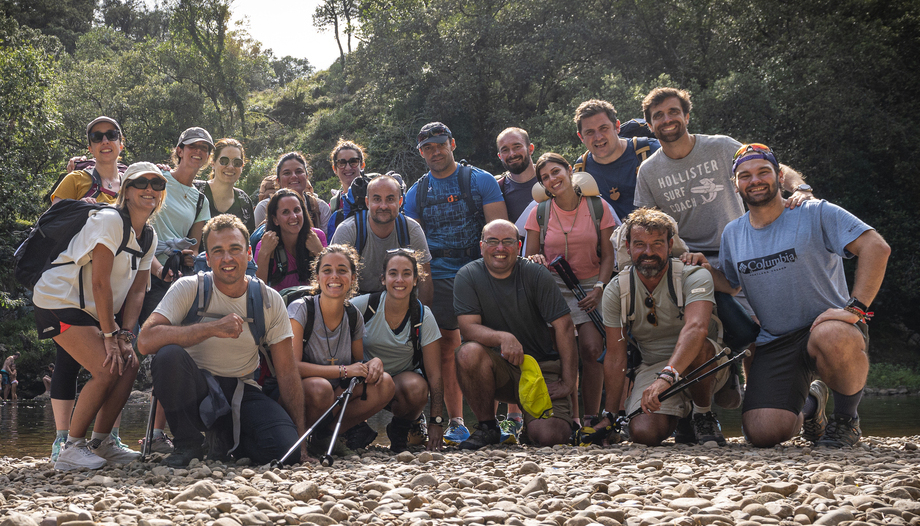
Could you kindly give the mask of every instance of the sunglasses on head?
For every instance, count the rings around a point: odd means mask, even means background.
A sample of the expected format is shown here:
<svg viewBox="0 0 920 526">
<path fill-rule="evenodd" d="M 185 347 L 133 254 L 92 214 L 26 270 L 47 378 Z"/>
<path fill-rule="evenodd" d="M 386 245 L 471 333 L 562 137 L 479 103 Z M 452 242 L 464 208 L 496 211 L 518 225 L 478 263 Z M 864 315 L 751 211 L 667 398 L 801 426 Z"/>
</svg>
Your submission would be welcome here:
<svg viewBox="0 0 920 526">
<path fill-rule="evenodd" d="M 98 131 L 90 132 L 88 135 L 89 140 L 93 143 L 100 143 L 105 138 L 112 142 L 116 141 L 121 137 L 120 132 L 116 129 L 112 129 L 104 132 Z"/>
<path fill-rule="evenodd" d="M 156 178 L 150 178 L 138 177 L 130 181 L 128 185 L 142 190 L 147 188 L 149 186 L 156 191 L 163 191 L 166 187 L 166 181 L 158 177 Z"/>
<path fill-rule="evenodd" d="M 347 159 L 338 159 L 334 162 L 337 168 L 344 168 L 347 164 L 354 168 L 360 165 L 361 161 L 362 160 L 358 157 Z"/>
<path fill-rule="evenodd" d="M 417 138 L 417 142 L 421 142 L 429 138 L 434 137 L 440 136 L 449 133 L 448 129 L 442 126 L 437 126 L 419 134 Z"/>
<path fill-rule="evenodd" d="M 772 150 L 767 146 L 763 144 L 759 143 L 754 143 L 741 146 L 735 153 L 733 157 L 733 162 L 746 153 L 751 152 L 767 154 L 773 154 Z"/>
<path fill-rule="evenodd" d="M 239 168 L 243 166 L 244 162 L 241 158 L 235 158 L 231 160 L 228 156 L 223 156 L 218 159 L 218 163 L 222 166 L 226 166 L 232 162 L 232 166 L 235 168 Z"/>
<path fill-rule="evenodd" d="M 399 247 L 401 248 L 389 249 L 385 252 L 388 254 L 396 254 L 415 257 L 416 253 L 415 251 L 405 248 Z"/>
</svg>

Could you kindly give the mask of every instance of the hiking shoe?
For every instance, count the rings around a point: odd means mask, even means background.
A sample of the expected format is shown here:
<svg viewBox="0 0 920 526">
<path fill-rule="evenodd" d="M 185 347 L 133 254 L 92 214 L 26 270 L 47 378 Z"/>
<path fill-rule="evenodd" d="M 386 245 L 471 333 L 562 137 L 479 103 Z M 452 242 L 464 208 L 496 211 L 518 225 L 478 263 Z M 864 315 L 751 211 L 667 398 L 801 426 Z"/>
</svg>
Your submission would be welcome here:
<svg viewBox="0 0 920 526">
<path fill-rule="evenodd" d="M 398 453 L 407 450 L 409 445 L 409 432 L 412 425 L 407 426 L 403 423 L 395 421 L 395 417 L 386 427 L 386 433 L 390 443 L 390 450 L 395 453 Z"/>
<path fill-rule="evenodd" d="M 501 432 L 500 439 L 500 444 L 513 445 L 518 444 L 520 435 L 523 428 L 523 420 L 519 421 L 511 418 L 507 418 L 499 422 L 499 427 Z"/>
<path fill-rule="evenodd" d="M 99 469 L 106 465 L 106 459 L 99 457 L 90 450 L 85 439 L 83 438 L 73 442 L 66 442 L 61 450 L 57 460 L 54 465 L 54 469 L 63 471 L 84 468 L 91 469 Z"/>
<path fill-rule="evenodd" d="M 408 440 L 409 445 L 424 445 L 428 442 L 427 422 L 424 412 L 412 424 L 409 429 Z"/>
<path fill-rule="evenodd" d="M 202 445 L 199 444 L 191 446 L 175 445 L 173 452 L 164 458 L 163 463 L 170 467 L 179 468 L 188 466 L 192 459 L 202 459 L 204 455 Z"/>
<path fill-rule="evenodd" d="M 61 450 L 66 442 L 67 437 L 65 433 L 65 435 L 56 437 L 52 445 L 51 460 L 53 462 L 57 462 L 60 454 Z"/>
<path fill-rule="evenodd" d="M 452 420 L 443 435 L 443 440 L 447 445 L 456 446 L 470 438 L 470 433 L 467 427 L 463 424 Z"/>
<path fill-rule="evenodd" d="M 621 442 L 622 438 L 619 432 L 620 425 L 615 416 L 609 413 L 604 413 L 591 418 L 587 423 L 587 426 L 581 428 L 578 433 L 577 445 L 585 447 L 592 445 L 603 445 L 605 440 L 610 444 Z M 606 420 L 606 425 L 601 426 L 599 423 Z"/>
<path fill-rule="evenodd" d="M 673 435 L 676 443 L 679 444 L 697 444 L 697 438 L 694 429 L 691 416 L 686 416 L 678 420 L 677 426 Z"/>
<path fill-rule="evenodd" d="M 702 444 L 711 441 L 715 441 L 720 446 L 725 446 L 727 443 L 722 433 L 720 425 L 714 413 L 710 412 L 693 414 L 692 419 L 693 430 L 697 443 Z"/>
<path fill-rule="evenodd" d="M 835 414 L 832 419 L 828 422 L 824 435 L 814 445 L 835 448 L 850 447 L 858 443 L 861 436 L 861 432 L 858 416 L 852 418 L 848 416 Z"/>
<path fill-rule="evenodd" d="M 163 454 L 168 454 L 174 452 L 174 445 L 167 435 L 164 433 L 156 436 L 152 439 L 150 451 Z M 142 450 L 146 439 L 140 439 L 139 442 Z"/>
<path fill-rule="evenodd" d="M 90 450 L 97 456 L 113 464 L 126 464 L 131 462 L 140 458 L 141 454 L 128 448 L 123 448 L 119 446 L 119 442 L 110 435 L 102 440 L 95 439 L 90 441 L 89 446 Z"/>
<path fill-rule="evenodd" d="M 501 431 L 497 428 L 488 428 L 485 424 L 479 423 L 475 432 L 467 439 L 459 444 L 460 449 L 469 450 L 476 450 L 489 445 L 495 445 L 500 443 Z"/>
<path fill-rule="evenodd" d="M 809 395 L 814 396 L 817 401 L 816 410 L 812 417 L 804 420 L 802 427 L 801 436 L 808 441 L 815 443 L 824 435 L 828 421 L 826 413 L 826 406 L 829 396 L 829 389 L 823 381 L 819 380 L 815 380 L 810 384 L 809 391 Z"/>
<path fill-rule="evenodd" d="M 345 432 L 345 443 L 347 447 L 353 450 L 366 448 L 377 438 L 378 433 L 365 421 L 354 426 Z"/>
<path fill-rule="evenodd" d="M 308 453 L 313 456 L 319 458 L 324 457 L 328 452 L 331 435 L 321 436 L 310 436 L 310 443 L 308 446 Z M 339 457 L 345 457 L 352 456 L 356 454 L 352 449 L 348 448 L 343 437 L 339 435 L 333 444 L 331 455 Z"/>
</svg>

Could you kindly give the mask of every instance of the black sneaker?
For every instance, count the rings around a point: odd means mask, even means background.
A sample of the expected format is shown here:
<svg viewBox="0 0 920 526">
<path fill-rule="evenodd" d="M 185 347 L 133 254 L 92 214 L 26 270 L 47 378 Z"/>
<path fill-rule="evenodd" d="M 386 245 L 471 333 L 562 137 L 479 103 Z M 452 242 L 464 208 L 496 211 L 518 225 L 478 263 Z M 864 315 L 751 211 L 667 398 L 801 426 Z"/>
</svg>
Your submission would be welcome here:
<svg viewBox="0 0 920 526">
<path fill-rule="evenodd" d="M 718 421 L 714 413 L 710 411 L 706 413 L 697 413 L 692 415 L 692 422 L 694 434 L 696 438 L 697 443 L 702 444 L 711 441 L 715 441 L 720 446 L 725 446 L 727 443 L 723 435 Z"/>
<path fill-rule="evenodd" d="M 813 443 L 817 443 L 825 433 L 825 431 L 828 421 L 826 414 L 826 406 L 829 396 L 829 388 L 820 380 L 814 380 L 809 387 L 809 395 L 814 396 L 817 401 L 817 406 L 815 412 L 812 417 L 804 420 L 801 434 L 803 438 Z"/>
<path fill-rule="evenodd" d="M 192 459 L 197 459 L 201 460 L 203 457 L 203 449 L 201 445 L 187 446 L 176 444 L 175 443 L 173 452 L 164 458 L 163 463 L 170 467 L 179 468 L 188 466 Z"/>
<path fill-rule="evenodd" d="M 687 416 L 679 419 L 673 435 L 677 444 L 697 444 L 697 438 L 694 429 L 691 416 Z"/>
<path fill-rule="evenodd" d="M 468 439 L 460 443 L 460 449 L 471 450 L 476 450 L 489 445 L 495 445 L 500 443 L 500 439 L 501 433 L 499 428 L 491 428 L 480 422 L 476 429 Z"/>
<path fill-rule="evenodd" d="M 387 436 L 390 441 L 390 450 L 395 453 L 397 453 L 408 450 L 408 437 L 411 424 L 407 425 L 403 422 L 397 422 L 395 417 L 386 427 L 386 432 Z"/>
<path fill-rule="evenodd" d="M 377 438 L 378 433 L 365 421 L 354 426 L 345 432 L 345 443 L 348 448 L 353 450 L 366 448 Z"/>
<path fill-rule="evenodd" d="M 835 414 L 828 423 L 824 434 L 816 443 L 817 446 L 831 447 L 834 448 L 851 447 L 858 443 L 861 436 L 861 431 L 859 423 L 859 416 L 851 417 Z"/>
</svg>

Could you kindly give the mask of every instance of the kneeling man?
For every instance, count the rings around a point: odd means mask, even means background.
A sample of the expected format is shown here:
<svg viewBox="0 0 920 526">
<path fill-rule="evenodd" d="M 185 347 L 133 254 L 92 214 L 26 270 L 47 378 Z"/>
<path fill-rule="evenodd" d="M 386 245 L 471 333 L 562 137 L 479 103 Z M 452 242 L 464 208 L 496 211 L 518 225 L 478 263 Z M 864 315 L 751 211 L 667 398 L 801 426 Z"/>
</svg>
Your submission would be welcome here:
<svg viewBox="0 0 920 526">
<path fill-rule="evenodd" d="M 207 248 L 207 259 L 212 271 L 203 276 L 184 277 L 173 285 L 144 325 L 137 343 L 141 354 L 156 354 L 152 367 L 154 391 L 174 435 L 175 450 L 165 461 L 170 467 L 186 466 L 194 458 L 202 459 L 203 452 L 202 431 L 207 431 L 209 458 L 220 458 L 231 452 L 238 457 L 247 457 L 260 465 L 279 458 L 296 442 L 304 427 L 303 393 L 294 360 L 292 341 L 293 332 L 283 300 L 277 292 L 260 284 L 264 308 L 264 344 L 269 348 L 279 384 L 281 406 L 264 394 L 253 379 L 253 372 L 259 369 L 260 360 L 258 348 L 247 319 L 247 302 L 250 278 L 246 276 L 247 263 L 252 258 L 248 231 L 238 218 L 225 213 L 210 220 L 203 229 L 203 243 Z M 201 322 L 183 325 L 198 296 L 198 279 L 212 278 L 213 285 Z"/>
<path fill-rule="evenodd" d="M 733 179 L 737 190 L 750 211 L 727 225 L 722 235 L 720 264 L 731 286 L 742 288 L 761 324 L 754 358 L 748 370 L 742 420 L 743 433 L 754 446 L 769 447 L 787 440 L 803 429 L 803 437 L 825 447 L 853 446 L 861 436 L 857 409 L 868 372 L 866 311 L 880 288 L 890 252 L 889 246 L 875 230 L 845 210 L 823 200 L 806 201 L 794 209 L 785 208 L 781 192 L 784 178 L 773 152 L 763 144 L 747 144 L 738 149 L 733 161 Z M 843 257 L 859 257 L 852 293 L 848 291 L 843 268 Z M 830 387 L 834 397 L 834 414 L 829 423 L 824 413 Z"/>
<path fill-rule="evenodd" d="M 659 396 L 687 373 L 697 369 L 723 348 L 718 340 L 718 323 L 713 319 L 714 297 L 713 279 L 709 270 L 670 258 L 674 232 L 669 216 L 658 210 L 641 207 L 630 214 L 624 224 L 629 254 L 634 264 L 611 281 L 606 288 L 602 302 L 608 352 L 604 364 L 607 411 L 595 429 L 613 425 L 614 415 L 619 406 L 627 369 L 627 338 L 631 337 L 639 349 L 642 362 L 636 372 L 635 384 L 626 403 L 627 414 L 641 407 L 643 412 L 629 421 L 629 437 L 635 442 L 651 446 L 658 445 L 676 430 L 679 420 L 691 413 L 690 428 L 678 430 L 677 442 L 688 443 L 714 441 L 720 445 L 727 444 L 711 407 L 713 393 L 726 385 L 730 375 L 727 368 L 692 385 L 678 394 L 660 402 Z M 682 308 L 677 303 L 677 289 L 672 276 L 680 272 Z M 623 312 L 621 291 L 628 290 L 626 313 Z"/>
<path fill-rule="evenodd" d="M 479 421 L 478 429 L 459 446 L 463 449 L 478 449 L 487 445 L 500 443 L 500 431 L 494 416 L 494 400 L 520 405 L 518 387 L 524 355 L 530 355 L 538 362 L 547 385 L 553 408 L 553 417 L 537 420 L 525 412 L 525 428 L 531 441 L 541 446 L 565 443 L 571 439 L 572 410 L 570 396 L 576 384 L 577 362 L 574 328 L 569 309 L 557 285 L 545 267 L 519 257 L 521 245 L 516 227 L 507 220 L 494 220 L 484 227 L 480 244 L 482 259 L 471 262 L 457 272 L 454 289 L 454 306 L 463 343 L 456 352 L 457 375 L 464 396 Z M 551 325 L 555 333 L 556 349 L 553 348 L 553 336 L 547 324 Z"/>
</svg>

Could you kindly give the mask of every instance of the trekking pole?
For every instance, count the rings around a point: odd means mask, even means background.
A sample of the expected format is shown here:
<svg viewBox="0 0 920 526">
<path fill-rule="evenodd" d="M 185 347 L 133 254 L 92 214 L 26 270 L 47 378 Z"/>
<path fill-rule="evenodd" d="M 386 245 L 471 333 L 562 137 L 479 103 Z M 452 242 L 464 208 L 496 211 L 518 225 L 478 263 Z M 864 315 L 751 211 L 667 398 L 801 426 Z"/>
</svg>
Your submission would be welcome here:
<svg viewBox="0 0 920 526">
<path fill-rule="evenodd" d="M 153 390 L 151 390 L 151 403 L 145 435 L 145 439 L 143 443 L 141 454 L 141 458 L 146 460 L 151 451 L 152 445 L 152 438 L 157 405 L 157 399 Z"/>
<path fill-rule="evenodd" d="M 337 438 L 348 403 L 352 395 L 354 388 L 357 384 L 362 382 L 365 378 L 357 377 L 353 377 L 348 386 L 339 398 L 342 398 L 342 407 L 332 433 L 326 454 L 321 460 L 321 465 L 328 467 L 332 465 L 334 461 L 332 456 L 332 452 L 335 446 L 335 442 Z"/>
<path fill-rule="evenodd" d="M 562 255 L 558 255 L 550 264 L 556 271 L 567 287 L 572 291 L 576 298 L 580 301 L 586 297 L 586 293 L 569 265 Z M 596 328 L 606 342 L 606 335 L 601 316 L 597 308 L 587 313 Z"/>
<path fill-rule="evenodd" d="M 291 447 L 280 459 L 271 462 L 271 467 L 280 467 L 294 452 L 298 450 L 304 441 L 311 436 L 315 429 L 322 425 L 333 412 L 335 408 L 344 402 L 342 412 L 344 415 L 344 406 L 347 405 L 346 395 L 350 397 L 355 384 L 363 381 L 363 378 L 355 377 L 350 381 L 349 385 L 343 393 L 338 396 L 333 403 L 295 443 Z M 331 446 L 326 456 L 330 457 L 330 461 L 329 465 L 331 465 Z M 336 428 L 336 433 L 341 422 L 341 415 Z M 334 442 L 334 436 L 330 443 L 330 447 Z"/>
<path fill-rule="evenodd" d="M 735 362 L 752 354 L 746 349 L 742 352 L 737 354 L 728 360 L 709 371 L 691 380 L 686 380 L 683 382 L 679 382 L 670 387 L 659 395 L 658 399 L 662 402 L 671 397 L 679 393 L 706 378 L 713 375 L 723 369 L 730 366 Z M 642 413 L 643 413 L 641 406 L 626 417 L 627 421 Z M 692 374 L 701 369 L 705 365 L 698 368 L 691 373 Z"/>
</svg>

